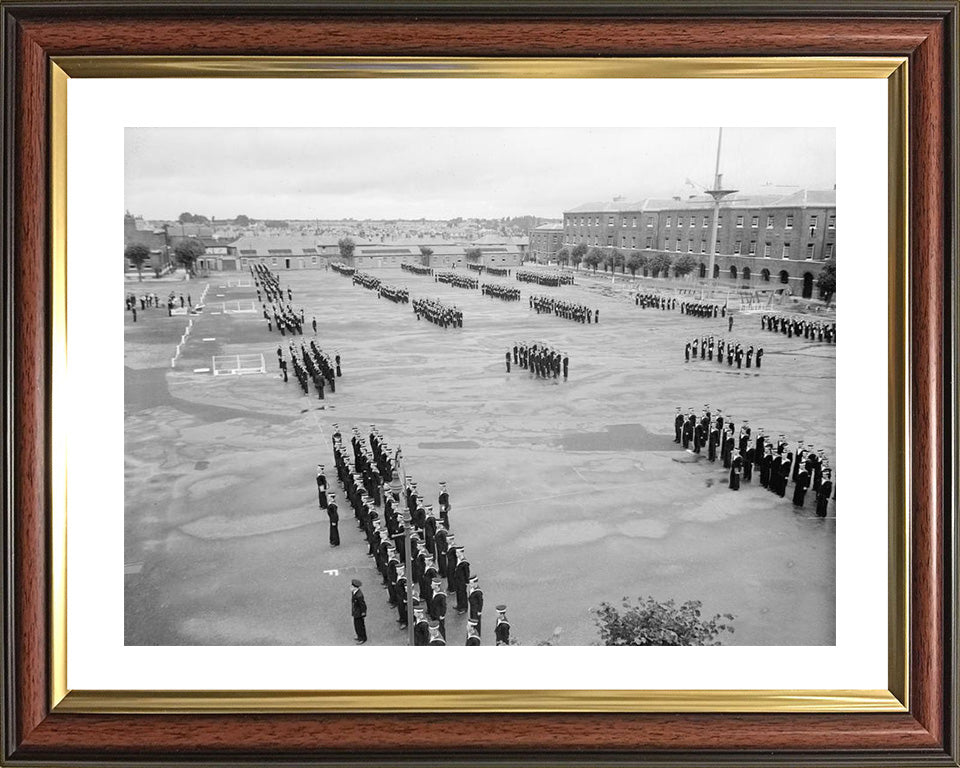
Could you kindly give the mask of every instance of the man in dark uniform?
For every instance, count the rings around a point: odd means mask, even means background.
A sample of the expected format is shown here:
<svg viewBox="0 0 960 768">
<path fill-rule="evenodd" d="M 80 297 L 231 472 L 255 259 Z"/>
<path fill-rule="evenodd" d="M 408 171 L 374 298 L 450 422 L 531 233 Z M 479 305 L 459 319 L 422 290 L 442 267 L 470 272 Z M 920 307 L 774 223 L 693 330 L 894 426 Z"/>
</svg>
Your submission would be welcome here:
<svg viewBox="0 0 960 768">
<path fill-rule="evenodd" d="M 327 481 L 325 476 L 324 467 L 322 464 L 318 464 L 317 467 L 316 481 L 318 490 L 319 506 L 321 509 L 325 509 L 327 505 Z"/>
<path fill-rule="evenodd" d="M 458 561 L 457 554 L 458 549 L 454 542 L 455 535 L 452 533 L 448 533 L 448 546 L 446 560 L 447 594 L 451 594 L 455 592 L 456 565 Z"/>
<path fill-rule="evenodd" d="M 468 586 L 469 620 L 476 625 L 478 635 L 481 630 L 483 603 L 484 593 L 479 585 L 478 576 L 472 576 L 469 581 Z"/>
<path fill-rule="evenodd" d="M 833 491 L 832 474 L 829 469 L 823 469 L 821 484 L 817 492 L 816 513 L 818 517 L 826 517 L 828 504 Z"/>
<path fill-rule="evenodd" d="M 675 443 L 681 443 L 681 437 L 684 420 L 680 407 L 676 407 L 675 424 Z"/>
<path fill-rule="evenodd" d="M 805 466 L 800 465 L 798 470 L 794 478 L 795 488 L 792 501 L 795 507 L 803 507 L 806 493 L 810 480 L 809 472 Z"/>
<path fill-rule="evenodd" d="M 430 635 L 428 622 L 424 614 L 424 609 L 421 602 L 418 600 L 414 602 L 414 646 L 425 646 L 429 644 Z"/>
<path fill-rule="evenodd" d="M 449 530 L 450 528 L 449 513 L 451 508 L 448 491 L 445 482 L 441 481 L 439 485 L 438 506 L 441 519 L 445 527 Z"/>
<path fill-rule="evenodd" d="M 441 632 L 439 622 L 433 622 L 429 624 L 429 640 L 427 645 L 432 646 L 446 646 L 445 640 Z"/>
<path fill-rule="evenodd" d="M 510 624 L 506 616 L 506 605 L 502 604 L 496 606 L 497 616 L 495 630 L 496 646 L 509 645 Z"/>
<path fill-rule="evenodd" d="M 508 350 L 505 355 L 506 370 L 507 374 L 511 372 L 511 362 L 510 353 Z"/>
<path fill-rule="evenodd" d="M 472 621 L 468 621 L 465 646 L 481 646 L 481 638 L 479 632 L 477 623 Z"/>
<path fill-rule="evenodd" d="M 329 542 L 331 546 L 340 546 L 340 539 L 338 527 L 339 521 L 338 507 L 333 496 L 331 496 L 326 507 L 329 520 Z"/>
<path fill-rule="evenodd" d="M 356 636 L 355 643 L 364 645 L 367 641 L 367 636 L 365 626 L 365 617 L 367 612 L 367 608 L 364 596 L 361 590 L 362 582 L 357 579 L 352 579 L 351 612 Z"/>
<path fill-rule="evenodd" d="M 461 546 L 457 550 L 457 563 L 455 569 L 455 588 L 457 600 L 456 608 L 459 614 L 465 613 L 468 607 L 467 600 L 467 587 L 470 577 L 470 565 L 465 556 Z"/>
<path fill-rule="evenodd" d="M 433 593 L 430 603 L 430 614 L 433 619 L 438 622 L 440 633 L 445 638 L 445 617 L 447 609 L 447 599 L 439 579 L 435 579 L 431 585 Z"/>
</svg>

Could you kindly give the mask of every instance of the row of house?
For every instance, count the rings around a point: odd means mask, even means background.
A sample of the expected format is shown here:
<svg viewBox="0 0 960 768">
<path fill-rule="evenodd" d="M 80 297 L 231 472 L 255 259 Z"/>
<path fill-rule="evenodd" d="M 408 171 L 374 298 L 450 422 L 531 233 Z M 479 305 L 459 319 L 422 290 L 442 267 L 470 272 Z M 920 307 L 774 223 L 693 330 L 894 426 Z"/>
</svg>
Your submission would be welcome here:
<svg viewBox="0 0 960 768">
<path fill-rule="evenodd" d="M 717 215 L 717 237 L 714 249 L 714 275 L 743 283 L 778 282 L 805 297 L 812 297 L 815 280 L 825 262 L 836 257 L 836 190 L 808 190 L 802 189 L 776 194 L 732 194 L 720 203 Z M 712 198 L 705 195 L 686 198 L 627 200 L 615 198 L 611 201 L 586 203 L 564 212 L 562 224 L 545 224 L 531 231 L 531 254 L 539 261 L 555 260 L 562 249 L 570 250 L 580 244 L 602 250 L 640 251 L 649 257 L 660 252 L 673 258 L 687 253 L 698 260 L 697 275 L 706 277 L 715 206 Z"/>
</svg>

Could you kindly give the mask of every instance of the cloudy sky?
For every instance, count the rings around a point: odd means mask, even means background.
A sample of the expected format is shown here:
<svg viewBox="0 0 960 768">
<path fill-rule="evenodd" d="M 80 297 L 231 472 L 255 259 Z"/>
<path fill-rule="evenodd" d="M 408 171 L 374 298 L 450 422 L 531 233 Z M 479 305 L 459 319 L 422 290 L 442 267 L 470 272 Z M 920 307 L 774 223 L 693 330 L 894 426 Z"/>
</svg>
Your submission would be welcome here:
<svg viewBox="0 0 960 768">
<path fill-rule="evenodd" d="M 498 217 L 527 214 L 558 218 L 562 211 L 588 201 L 692 194 L 711 184 L 716 155 L 717 129 L 614 129 L 550 128 L 538 129 L 408 128 L 358 129 L 129 128 L 125 144 L 125 208 L 149 219 L 175 219 L 183 210 L 226 219 L 240 215 L 278 219 Z M 765 185 L 831 189 L 835 182 L 835 133 L 834 129 L 724 128 L 721 164 L 725 187 L 760 193 Z"/>
</svg>

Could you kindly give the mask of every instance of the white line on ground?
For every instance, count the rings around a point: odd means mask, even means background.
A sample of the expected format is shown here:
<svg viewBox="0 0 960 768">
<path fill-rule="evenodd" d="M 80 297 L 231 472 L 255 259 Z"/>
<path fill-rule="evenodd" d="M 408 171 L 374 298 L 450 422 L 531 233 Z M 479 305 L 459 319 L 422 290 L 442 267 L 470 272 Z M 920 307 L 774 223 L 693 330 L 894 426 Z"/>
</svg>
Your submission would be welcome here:
<svg viewBox="0 0 960 768">
<path fill-rule="evenodd" d="M 210 368 L 198 368 L 193 370 L 194 373 L 205 373 L 210 372 Z"/>
<path fill-rule="evenodd" d="M 205 342 L 211 341 L 215 341 L 217 339 L 214 337 L 205 337 L 201 340 Z"/>
</svg>

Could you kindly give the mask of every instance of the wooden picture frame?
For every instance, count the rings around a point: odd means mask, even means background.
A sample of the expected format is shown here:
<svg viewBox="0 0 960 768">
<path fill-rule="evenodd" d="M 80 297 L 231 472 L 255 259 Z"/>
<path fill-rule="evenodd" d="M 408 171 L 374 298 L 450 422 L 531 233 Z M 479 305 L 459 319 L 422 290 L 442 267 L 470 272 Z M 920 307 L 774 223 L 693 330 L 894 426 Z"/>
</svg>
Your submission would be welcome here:
<svg viewBox="0 0 960 768">
<path fill-rule="evenodd" d="M 956 434 L 957 270 L 957 2 L 738 2 L 720 9 L 702 3 L 510 3 L 417 3 L 91 2 L 3 2 L 3 215 L 4 549 L 3 763 L 13 765 L 100 763 L 234 763 L 389 764 L 436 762 L 467 764 L 785 764 L 958 765 Z M 735 57 L 745 73 L 771 57 L 808 57 L 813 72 L 825 57 L 903 58 L 890 92 L 908 103 L 904 140 L 909 175 L 891 201 L 909 227 L 891 228 L 891 240 L 904 237 L 909 269 L 892 280 L 892 292 L 907 302 L 890 329 L 908 328 L 892 358 L 903 363 L 905 409 L 891 421 L 893 446 L 904 446 L 905 484 L 891 479 L 891 497 L 902 496 L 909 530 L 891 529 L 892 545 L 901 549 L 905 589 L 891 592 L 891 613 L 905 620 L 891 631 L 891 698 L 907 706 L 856 706 L 853 695 L 845 708 L 733 706 L 704 694 L 701 707 L 664 699 L 643 711 L 592 701 L 560 707 L 457 707 L 453 696 L 405 712 L 376 710 L 352 699 L 342 712 L 277 697 L 211 704 L 202 693 L 152 701 L 135 695 L 111 703 L 65 694 L 62 673 L 66 664 L 56 602 L 64 600 L 57 513 L 64 469 L 50 425 L 55 398 L 51 381 L 64 360 L 63 310 L 56 300 L 63 264 L 63 190 L 52 182 L 62 164 L 66 137 L 52 118 L 66 74 L 96 73 L 102 57 L 138 57 L 112 60 L 112 76 L 155 76 L 183 55 L 207 58 L 206 71 L 257 76 L 258 64 L 240 56 L 287 62 L 287 76 L 315 74 L 284 57 L 476 57 L 505 61 L 534 55 L 547 73 L 568 58 Z"/>
</svg>

